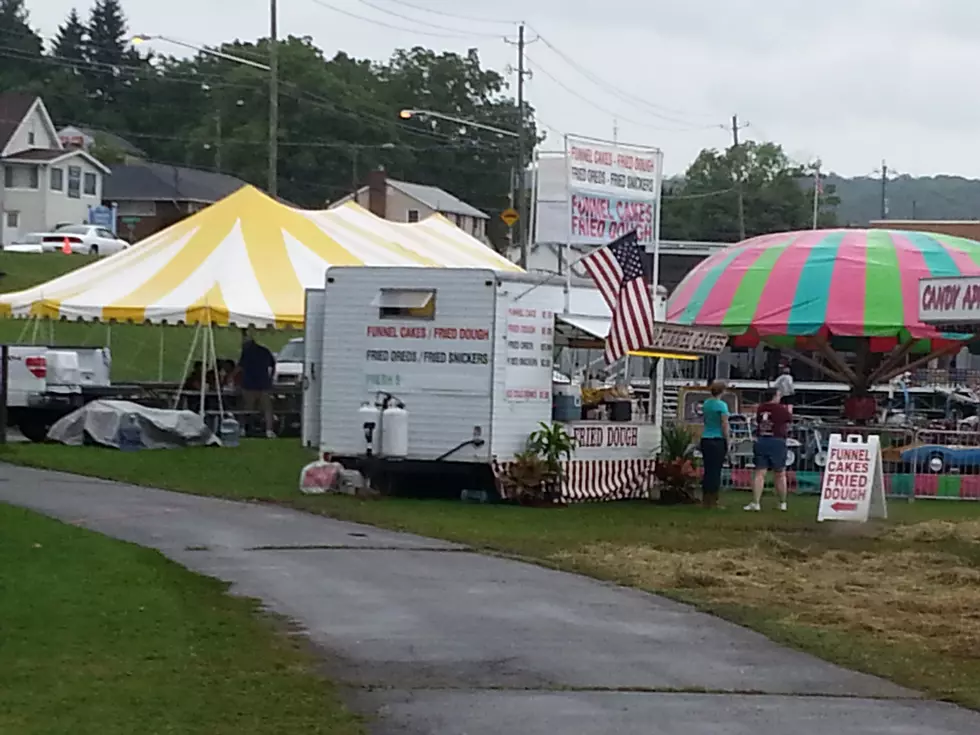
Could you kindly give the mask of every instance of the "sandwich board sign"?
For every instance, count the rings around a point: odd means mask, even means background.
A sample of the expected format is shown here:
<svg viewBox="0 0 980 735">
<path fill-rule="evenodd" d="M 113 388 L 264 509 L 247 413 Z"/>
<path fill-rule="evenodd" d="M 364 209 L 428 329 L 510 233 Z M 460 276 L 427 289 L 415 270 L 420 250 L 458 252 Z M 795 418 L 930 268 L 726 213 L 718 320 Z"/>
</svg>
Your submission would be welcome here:
<svg viewBox="0 0 980 735">
<path fill-rule="evenodd" d="M 822 481 L 818 521 L 831 520 L 865 522 L 870 518 L 886 518 L 887 514 L 880 442 L 878 435 L 871 435 L 865 438 L 858 435 L 843 437 L 838 433 L 830 436 L 826 464 Z"/>
</svg>

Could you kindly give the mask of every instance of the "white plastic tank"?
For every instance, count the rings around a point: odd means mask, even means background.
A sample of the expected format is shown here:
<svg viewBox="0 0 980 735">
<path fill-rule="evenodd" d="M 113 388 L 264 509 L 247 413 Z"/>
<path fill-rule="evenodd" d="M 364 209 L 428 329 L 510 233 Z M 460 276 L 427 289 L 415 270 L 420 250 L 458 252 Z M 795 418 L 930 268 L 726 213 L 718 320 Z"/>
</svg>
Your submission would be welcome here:
<svg viewBox="0 0 980 735">
<path fill-rule="evenodd" d="M 408 456 L 408 411 L 403 407 L 389 406 L 383 413 L 382 455 L 386 457 L 402 458 Z"/>
<path fill-rule="evenodd" d="M 377 439 L 381 413 L 379 408 L 375 404 L 364 402 L 358 411 L 358 421 L 364 443 L 364 453 L 372 452 L 376 453 Z"/>
</svg>

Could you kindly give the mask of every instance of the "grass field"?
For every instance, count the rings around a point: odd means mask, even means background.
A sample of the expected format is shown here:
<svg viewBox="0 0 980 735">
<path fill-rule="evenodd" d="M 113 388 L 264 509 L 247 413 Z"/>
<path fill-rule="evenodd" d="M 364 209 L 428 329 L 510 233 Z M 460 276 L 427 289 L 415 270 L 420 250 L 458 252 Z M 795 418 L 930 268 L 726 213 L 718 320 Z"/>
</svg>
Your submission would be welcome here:
<svg viewBox="0 0 980 735">
<path fill-rule="evenodd" d="M 193 574 L 163 558 L 160 554 L 0 504 L 0 652 L 0 732 L 21 735 L 60 733 L 103 735 L 159 734 L 248 735 L 355 735 L 362 732 L 361 723 L 342 706 L 336 692 L 314 672 L 315 659 L 258 613 L 256 602 L 227 596 L 221 583 Z"/>
<path fill-rule="evenodd" d="M 168 327 L 151 325 L 83 323 L 79 322 L 0 319 L 0 343 L 31 343 L 67 346 L 111 346 L 113 358 L 112 379 L 117 382 L 140 380 L 179 380 L 194 334 L 194 327 Z M 79 255 L 67 256 L 58 253 L 38 254 L 7 253 L 0 251 L 0 292 L 6 293 L 25 289 L 50 280 L 96 260 L 92 257 Z M 237 359 L 242 344 L 238 329 L 218 329 L 214 329 L 216 350 L 221 358 Z M 296 332 L 269 332 L 260 335 L 260 340 L 273 351 L 278 350 L 288 339 L 302 335 Z M 200 359 L 199 346 L 195 358 Z"/>
<path fill-rule="evenodd" d="M 41 445 L 13 445 L 0 450 L 0 459 L 199 494 L 277 502 L 335 517 L 462 542 L 483 550 L 503 553 L 672 596 L 751 627 L 777 640 L 851 667 L 881 675 L 941 698 L 980 708 L 980 504 L 960 502 L 893 503 L 888 522 L 858 526 L 817 524 L 815 498 L 793 498 L 790 513 L 768 512 L 750 515 L 741 511 L 742 494 L 727 495 L 727 509 L 709 513 L 695 508 L 664 508 L 645 503 L 587 505 L 551 510 L 398 499 L 360 501 L 345 497 L 299 495 L 296 489 L 299 468 L 312 457 L 294 441 L 252 441 L 235 450 L 206 449 L 175 452 L 114 453 L 107 450 Z"/>
</svg>

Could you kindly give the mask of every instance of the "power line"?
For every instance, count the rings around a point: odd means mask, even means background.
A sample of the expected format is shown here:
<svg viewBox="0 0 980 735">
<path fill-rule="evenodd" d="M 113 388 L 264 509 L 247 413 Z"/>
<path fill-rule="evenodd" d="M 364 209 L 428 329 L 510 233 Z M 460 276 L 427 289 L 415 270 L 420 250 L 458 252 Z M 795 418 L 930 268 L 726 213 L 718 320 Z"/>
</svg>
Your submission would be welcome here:
<svg viewBox="0 0 980 735">
<path fill-rule="evenodd" d="M 496 18 L 478 17 L 453 13 L 446 11 L 429 8 L 401 0 L 386 0 L 389 2 L 396 2 L 400 6 L 409 8 L 439 16 L 480 23 L 492 23 L 504 25 L 517 25 L 522 21 L 514 20 L 508 20 Z"/>
<path fill-rule="evenodd" d="M 607 93 L 633 105 L 638 104 L 649 108 L 654 116 L 669 122 L 680 125 L 691 126 L 698 125 L 690 120 L 683 119 L 688 113 L 681 112 L 664 106 L 652 103 L 601 78 L 583 66 L 561 50 L 539 31 L 535 29 L 542 43 L 572 68 L 595 85 Z M 709 115 L 695 115 L 694 117 L 709 117 Z M 716 127 L 715 125 L 705 127 Z"/>
<path fill-rule="evenodd" d="M 381 21 L 356 14 L 328 3 L 323 0 L 309 0 L 313 3 L 324 8 L 348 17 L 382 27 L 404 32 L 408 31 L 414 34 L 433 37 L 461 39 L 482 35 L 478 34 L 461 32 L 454 35 L 442 33 L 412 29 L 408 29 Z"/>
<path fill-rule="evenodd" d="M 610 112 L 608 108 L 579 93 L 563 82 L 538 63 L 530 58 L 526 57 L 531 66 L 565 91 L 580 101 L 606 114 L 613 116 L 618 119 L 640 127 L 667 132 L 689 132 L 708 129 L 715 129 L 715 125 L 710 126 L 687 128 L 667 128 L 640 121 Z"/>
<path fill-rule="evenodd" d="M 377 5 L 367 0 L 358 0 L 361 4 L 374 10 L 391 16 L 431 28 L 458 33 L 466 33 L 470 35 L 484 37 L 499 37 L 501 34 L 482 33 L 471 33 L 462 29 L 439 25 L 414 18 L 412 16 L 403 14 Z"/>
</svg>

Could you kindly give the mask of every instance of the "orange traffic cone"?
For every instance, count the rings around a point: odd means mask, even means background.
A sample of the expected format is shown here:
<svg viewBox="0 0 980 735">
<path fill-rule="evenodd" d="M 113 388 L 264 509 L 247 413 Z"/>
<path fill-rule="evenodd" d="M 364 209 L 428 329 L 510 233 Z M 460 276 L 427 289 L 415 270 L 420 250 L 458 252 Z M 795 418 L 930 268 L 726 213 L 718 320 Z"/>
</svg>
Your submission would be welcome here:
<svg viewBox="0 0 980 735">
<path fill-rule="evenodd" d="M 70 242 L 68 237 L 65 237 L 63 243 L 61 250 L 64 254 L 68 254 L 68 255 L 72 254 L 72 250 Z"/>
</svg>

